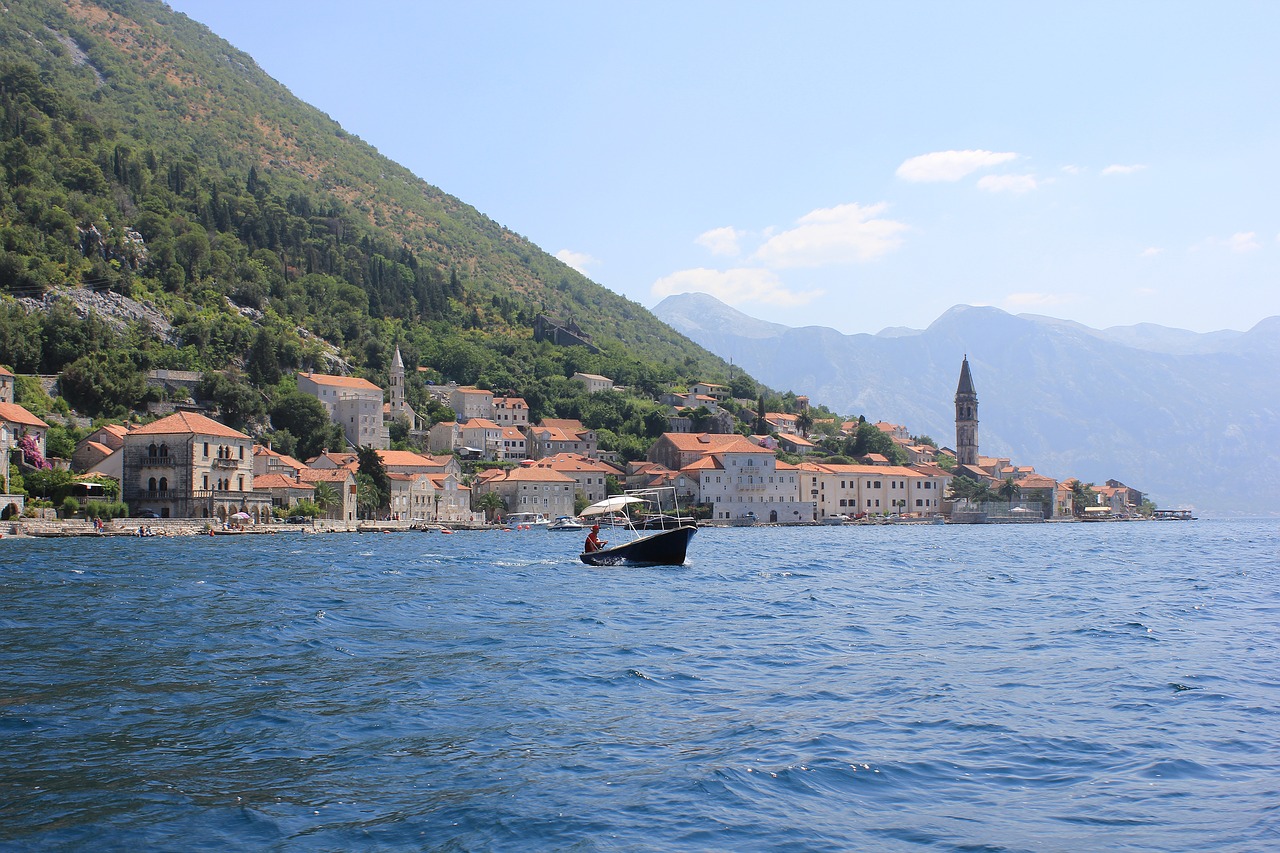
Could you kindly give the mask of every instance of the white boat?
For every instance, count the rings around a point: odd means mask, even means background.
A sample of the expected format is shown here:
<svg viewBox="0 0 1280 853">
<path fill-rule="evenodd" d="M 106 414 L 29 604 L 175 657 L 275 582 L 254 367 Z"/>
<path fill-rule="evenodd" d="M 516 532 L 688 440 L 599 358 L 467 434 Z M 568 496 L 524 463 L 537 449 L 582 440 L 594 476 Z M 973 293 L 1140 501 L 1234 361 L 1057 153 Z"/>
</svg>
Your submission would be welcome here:
<svg viewBox="0 0 1280 853">
<path fill-rule="evenodd" d="M 550 519 L 541 513 L 533 512 L 518 512 L 509 514 L 504 522 L 507 526 L 515 528 L 529 528 L 538 527 L 545 528 L 550 525 Z"/>
<path fill-rule="evenodd" d="M 559 516 L 547 526 L 547 530 L 552 531 L 578 531 L 583 530 L 586 526 L 580 520 L 575 517 L 569 516 Z"/>
</svg>

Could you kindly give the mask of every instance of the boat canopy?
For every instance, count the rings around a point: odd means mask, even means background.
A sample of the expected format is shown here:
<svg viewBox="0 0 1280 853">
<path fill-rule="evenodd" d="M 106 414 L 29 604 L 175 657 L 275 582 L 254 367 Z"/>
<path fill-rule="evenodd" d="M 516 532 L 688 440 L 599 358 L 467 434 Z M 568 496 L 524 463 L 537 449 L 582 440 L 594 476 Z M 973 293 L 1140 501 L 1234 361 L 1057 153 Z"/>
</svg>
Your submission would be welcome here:
<svg viewBox="0 0 1280 853">
<path fill-rule="evenodd" d="M 579 513 L 580 516 L 588 516 L 616 512 L 631 504 L 646 502 L 640 498 L 628 495 L 617 495 L 588 506 Z"/>
</svg>

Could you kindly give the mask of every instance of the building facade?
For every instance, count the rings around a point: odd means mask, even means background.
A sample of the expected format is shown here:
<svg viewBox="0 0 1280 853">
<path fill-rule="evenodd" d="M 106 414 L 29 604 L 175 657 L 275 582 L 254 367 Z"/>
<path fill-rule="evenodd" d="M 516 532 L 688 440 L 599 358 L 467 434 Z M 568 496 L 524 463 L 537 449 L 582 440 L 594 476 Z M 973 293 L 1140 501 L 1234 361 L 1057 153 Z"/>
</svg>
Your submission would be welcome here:
<svg viewBox="0 0 1280 853">
<path fill-rule="evenodd" d="M 390 435 L 384 417 L 383 393 L 381 388 L 362 378 L 309 373 L 298 373 L 297 378 L 298 391 L 315 397 L 324 405 L 332 421 L 340 425 L 349 444 L 354 447 L 368 446 L 378 449 L 387 449 L 390 445 Z"/>
<path fill-rule="evenodd" d="M 200 414 L 182 411 L 135 429 L 124 435 L 121 492 L 133 515 L 144 509 L 154 510 L 160 517 L 217 519 L 225 521 L 237 512 L 247 513 L 254 522 L 264 522 L 270 519 L 271 496 L 253 491 L 253 443 L 251 437 Z"/>
</svg>

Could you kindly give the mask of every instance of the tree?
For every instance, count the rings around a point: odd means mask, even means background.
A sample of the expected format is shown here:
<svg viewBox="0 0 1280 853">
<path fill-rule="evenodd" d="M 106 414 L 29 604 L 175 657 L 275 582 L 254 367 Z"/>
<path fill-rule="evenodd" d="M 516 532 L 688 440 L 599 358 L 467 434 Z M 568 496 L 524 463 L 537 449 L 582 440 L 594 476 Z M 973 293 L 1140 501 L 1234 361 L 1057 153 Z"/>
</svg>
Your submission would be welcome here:
<svg viewBox="0 0 1280 853">
<path fill-rule="evenodd" d="M 362 508 L 362 513 L 367 507 L 370 512 L 381 515 L 389 511 L 391 486 L 387 470 L 377 450 L 368 445 L 357 448 L 359 479 L 364 478 L 369 493 L 364 496 L 365 504 Z M 360 490 L 358 486 L 358 503 L 361 499 Z"/>
<path fill-rule="evenodd" d="M 215 373 L 205 373 L 197 389 L 198 398 L 217 404 L 221 421 L 235 429 L 244 429 L 250 420 L 259 419 L 266 414 L 266 405 L 262 393 L 236 371 L 229 370 Z"/>
<path fill-rule="evenodd" d="M 304 498 L 297 501 L 292 508 L 293 514 L 304 516 L 311 519 L 315 519 L 324 513 L 318 502 Z"/>
<path fill-rule="evenodd" d="M 1072 481 L 1070 487 L 1072 511 L 1075 516 L 1083 515 L 1085 508 L 1096 503 L 1096 494 L 1092 488 L 1092 484 L 1085 484 L 1077 479 Z"/>
<path fill-rule="evenodd" d="M 814 420 L 812 415 L 807 409 L 802 411 L 797 415 L 796 420 L 797 429 L 799 429 L 801 436 L 807 438 L 813 427 Z"/>
<path fill-rule="evenodd" d="M 475 503 L 475 508 L 484 512 L 488 521 L 491 522 L 494 520 L 494 514 L 498 512 L 505 512 L 507 508 L 504 500 L 497 492 L 489 491 L 480 496 Z"/>
<path fill-rule="evenodd" d="M 1012 476 L 1006 478 L 1002 484 L 995 491 L 1009 503 L 1013 503 L 1015 498 L 1020 494 L 1021 489 Z"/>
<path fill-rule="evenodd" d="M 274 385 L 280 382 L 281 372 L 275 339 L 267 329 L 259 328 L 244 364 L 249 377 L 257 385 Z"/>
<path fill-rule="evenodd" d="M 978 481 L 965 476 L 956 476 L 951 480 L 950 491 L 953 500 L 967 500 L 973 503 L 988 503 L 994 501 L 996 495 L 986 481 Z"/>
<path fill-rule="evenodd" d="M 324 405 L 316 398 L 292 388 L 277 395 L 270 408 L 271 424 L 277 429 L 287 430 L 296 440 L 295 455 L 304 460 L 317 456 L 326 449 L 337 449 L 345 446 L 345 438 L 339 425 L 332 422 Z"/>
<path fill-rule="evenodd" d="M 341 498 L 336 487 L 328 481 L 318 481 L 314 483 L 313 501 L 321 510 L 321 514 L 326 513 L 339 505 Z"/>
<path fill-rule="evenodd" d="M 765 404 L 764 395 L 762 394 L 758 397 L 756 416 L 754 424 L 754 431 L 756 435 L 763 435 L 767 434 L 767 425 L 765 421 Z"/>
</svg>

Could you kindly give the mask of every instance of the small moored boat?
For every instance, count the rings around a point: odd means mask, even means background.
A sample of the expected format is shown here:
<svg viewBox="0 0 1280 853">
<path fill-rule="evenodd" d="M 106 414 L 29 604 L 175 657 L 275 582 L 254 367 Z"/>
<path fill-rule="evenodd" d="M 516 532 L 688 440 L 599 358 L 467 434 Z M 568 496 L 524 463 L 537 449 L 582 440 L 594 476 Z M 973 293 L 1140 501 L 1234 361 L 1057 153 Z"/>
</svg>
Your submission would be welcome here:
<svg viewBox="0 0 1280 853">
<path fill-rule="evenodd" d="M 577 518 L 570 516 L 559 516 L 547 526 L 547 530 L 552 531 L 579 531 L 584 529 L 585 525 Z"/>
</svg>

